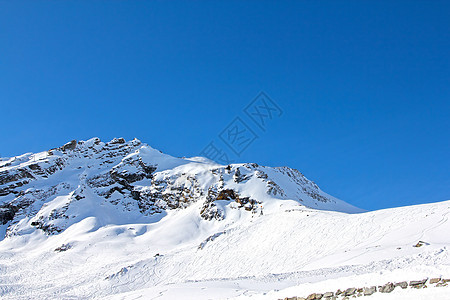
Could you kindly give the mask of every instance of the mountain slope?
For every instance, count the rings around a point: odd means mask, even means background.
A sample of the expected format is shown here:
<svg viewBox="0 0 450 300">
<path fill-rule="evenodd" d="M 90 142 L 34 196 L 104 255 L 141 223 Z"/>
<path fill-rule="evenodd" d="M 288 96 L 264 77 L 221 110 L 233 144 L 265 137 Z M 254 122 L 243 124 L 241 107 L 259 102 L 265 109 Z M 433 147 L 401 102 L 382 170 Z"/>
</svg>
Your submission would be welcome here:
<svg viewBox="0 0 450 300">
<path fill-rule="evenodd" d="M 277 168 L 262 167 L 255 164 L 237 164 L 222 166 L 203 158 L 177 158 L 164 154 L 137 140 L 127 142 L 117 138 L 106 144 L 95 138 L 87 141 L 73 142 L 46 152 L 2 159 L 0 163 L 0 225 L 3 239 L 0 243 L 0 296 L 13 299 L 34 298 L 141 297 L 150 298 L 160 296 L 170 299 L 175 296 L 194 299 L 245 296 L 263 297 L 262 292 L 274 297 L 274 290 L 305 283 L 358 274 L 376 274 L 381 271 L 398 269 L 409 270 L 409 274 L 420 274 L 424 265 L 431 275 L 449 276 L 448 250 L 450 226 L 448 220 L 449 202 L 353 214 L 360 210 L 325 193 L 296 170 L 285 167 Z M 412 247 L 420 240 L 428 243 L 422 247 Z"/>
</svg>

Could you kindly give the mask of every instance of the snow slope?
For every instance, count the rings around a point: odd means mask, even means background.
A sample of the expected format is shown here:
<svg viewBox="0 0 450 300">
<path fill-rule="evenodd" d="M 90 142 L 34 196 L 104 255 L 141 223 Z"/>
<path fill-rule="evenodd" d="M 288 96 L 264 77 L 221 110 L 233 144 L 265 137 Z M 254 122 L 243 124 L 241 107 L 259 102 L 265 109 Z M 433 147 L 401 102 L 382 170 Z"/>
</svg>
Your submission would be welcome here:
<svg viewBox="0 0 450 300">
<path fill-rule="evenodd" d="M 409 280 L 432 276 L 450 277 L 448 248 L 450 243 L 449 201 L 438 203 L 368 212 L 364 212 L 325 193 L 296 170 L 285 167 L 277 168 L 262 167 L 255 164 L 238 164 L 223 166 L 202 158 L 183 159 L 166 155 L 137 140 L 126 142 L 121 138 L 105 143 L 95 138 L 87 141 L 73 142 L 47 152 L 0 159 L 0 231 L 3 239 L 0 243 L 0 297 L 7 299 L 79 299 L 92 298 L 133 299 L 141 297 L 145 299 L 196 299 L 227 298 L 276 299 L 295 295 L 304 296 L 311 292 L 324 292 L 331 288 L 347 288 L 356 284 L 374 285 L 393 280 Z M 433 291 L 414 294 L 438 293 L 435 299 L 450 290 L 442 287 L 440 292 Z M 412 247 L 419 241 L 425 241 L 424 247 Z"/>
</svg>

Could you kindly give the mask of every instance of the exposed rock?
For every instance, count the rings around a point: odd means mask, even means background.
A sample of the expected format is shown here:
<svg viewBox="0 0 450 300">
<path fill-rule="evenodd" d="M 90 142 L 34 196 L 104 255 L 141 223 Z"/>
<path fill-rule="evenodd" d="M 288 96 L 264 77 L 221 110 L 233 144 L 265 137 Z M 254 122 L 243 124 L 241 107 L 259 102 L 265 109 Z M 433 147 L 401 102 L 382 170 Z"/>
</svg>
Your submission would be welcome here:
<svg viewBox="0 0 450 300">
<path fill-rule="evenodd" d="M 38 220 L 40 221 L 33 221 L 29 224 L 32 226 L 36 227 L 36 228 L 41 230 L 48 235 L 51 235 L 62 232 L 64 230 L 58 227 L 53 224 L 47 224 L 42 220 Z"/>
<path fill-rule="evenodd" d="M 429 243 L 422 241 L 420 241 L 416 244 L 412 246 L 415 247 L 420 247 L 425 245 L 429 245 Z"/>
<path fill-rule="evenodd" d="M 415 286 L 424 285 L 427 281 L 427 279 L 421 279 L 423 280 L 414 281 L 410 281 L 409 285 L 413 287 Z"/>
<path fill-rule="evenodd" d="M 239 204 L 238 208 L 243 208 L 248 211 L 255 211 L 259 202 L 248 197 L 241 197 L 238 193 L 231 189 L 224 189 L 218 192 L 217 192 L 212 189 L 211 188 L 208 192 L 207 200 L 203 206 L 200 214 L 203 218 L 207 220 L 216 219 L 223 219 L 223 212 L 217 208 L 214 202 L 220 200 L 225 200 L 234 201 Z"/>
<path fill-rule="evenodd" d="M 350 296 L 355 294 L 357 289 L 355 288 L 350 288 L 346 289 L 343 293 L 344 296 Z"/>
<path fill-rule="evenodd" d="M 329 297 L 327 298 L 334 296 L 334 293 L 332 292 L 327 292 L 323 294 L 324 299 L 325 297 Z"/>
<path fill-rule="evenodd" d="M 229 189 L 225 189 L 225 190 L 220 191 L 218 195 L 217 196 L 216 200 L 234 200 L 239 199 L 239 197 L 237 193 L 233 190 Z"/>
<path fill-rule="evenodd" d="M 277 184 L 273 181 L 268 181 L 267 184 L 268 188 L 267 192 L 269 195 L 276 196 L 280 196 L 285 197 L 286 195 L 282 188 Z"/>
<path fill-rule="evenodd" d="M 235 172 L 233 176 L 234 182 L 239 183 L 245 182 L 249 180 L 251 176 L 248 176 L 241 174 L 240 168 L 238 167 Z"/>
<path fill-rule="evenodd" d="M 202 218 L 209 221 L 213 219 L 220 220 L 224 219 L 223 218 L 223 211 L 219 209 L 215 203 L 213 202 L 217 200 L 217 193 L 214 189 L 210 188 L 206 197 L 207 200 L 205 202 L 200 212 L 200 214 Z"/>
<path fill-rule="evenodd" d="M 368 296 L 374 294 L 377 290 L 376 286 L 372 286 L 370 287 L 365 287 L 363 288 L 363 292 L 364 296 Z"/>
<path fill-rule="evenodd" d="M 73 150 L 75 149 L 77 145 L 77 141 L 75 140 L 73 140 L 69 142 L 62 146 L 60 149 L 65 152 L 69 150 Z"/>
<path fill-rule="evenodd" d="M 418 285 L 412 286 L 412 288 L 419 289 L 423 288 L 427 288 L 428 287 L 424 284 L 420 284 Z"/>
<path fill-rule="evenodd" d="M 211 219 L 222 220 L 223 218 L 223 211 L 217 207 L 215 203 L 211 202 L 210 203 L 206 202 L 202 208 L 200 212 L 200 216 L 204 219 L 208 221 L 213 220 Z"/>
<path fill-rule="evenodd" d="M 18 208 L 12 205 L 8 204 L 7 205 L 1 206 L 0 207 L 0 224 L 3 225 L 10 221 L 14 219 L 15 214 L 18 210 Z"/>
<path fill-rule="evenodd" d="M 68 250 L 72 248 L 72 245 L 70 244 L 65 244 L 61 245 L 62 246 L 56 248 L 54 251 L 57 252 L 63 252 Z"/>
<path fill-rule="evenodd" d="M 408 287 L 408 283 L 405 281 L 401 282 L 398 282 L 394 284 L 396 287 L 398 286 L 402 288 L 402 289 L 406 289 Z"/>
<path fill-rule="evenodd" d="M 440 278 L 431 278 L 429 281 L 430 284 L 433 284 L 437 283 L 442 279 Z"/>
<path fill-rule="evenodd" d="M 126 142 L 124 138 L 115 138 L 108 143 L 110 144 L 124 144 Z"/>
<path fill-rule="evenodd" d="M 386 284 L 382 286 L 379 286 L 379 292 L 384 293 L 388 293 L 392 292 L 395 288 L 395 285 L 394 284 L 389 282 L 389 283 Z"/>
<path fill-rule="evenodd" d="M 322 299 L 323 295 L 324 294 L 312 293 L 314 294 L 310 294 L 306 299 L 307 300 L 315 300 Z"/>
<path fill-rule="evenodd" d="M 36 179 L 35 178 L 31 173 L 30 171 L 25 168 L 22 168 L 22 169 L 2 171 L 0 173 L 0 185 L 2 185 L 6 184 L 26 178 L 32 179 Z"/>
</svg>

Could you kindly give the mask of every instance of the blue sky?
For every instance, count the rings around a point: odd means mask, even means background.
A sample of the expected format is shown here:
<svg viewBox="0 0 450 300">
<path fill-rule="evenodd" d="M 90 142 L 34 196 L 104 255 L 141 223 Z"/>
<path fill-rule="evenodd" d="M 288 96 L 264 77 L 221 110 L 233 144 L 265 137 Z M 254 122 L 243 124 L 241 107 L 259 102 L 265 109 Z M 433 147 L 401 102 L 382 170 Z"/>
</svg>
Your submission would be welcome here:
<svg viewBox="0 0 450 300">
<path fill-rule="evenodd" d="M 9 156 L 46 150 L 63 144 L 72 139 L 86 139 L 96 136 L 108 141 L 114 137 L 137 138 L 166 153 L 177 156 L 196 156 L 212 141 L 236 161 L 297 168 L 327 192 L 357 206 L 370 210 L 450 199 L 450 117 L 450 2 L 446 1 L 194 1 L 0 1 L 0 100 L 1 105 L 0 156 Z M 238 157 L 225 146 L 219 135 L 237 116 L 258 136 Z M 262 131 L 242 110 L 263 90 L 284 112 L 273 117 Z"/>
</svg>

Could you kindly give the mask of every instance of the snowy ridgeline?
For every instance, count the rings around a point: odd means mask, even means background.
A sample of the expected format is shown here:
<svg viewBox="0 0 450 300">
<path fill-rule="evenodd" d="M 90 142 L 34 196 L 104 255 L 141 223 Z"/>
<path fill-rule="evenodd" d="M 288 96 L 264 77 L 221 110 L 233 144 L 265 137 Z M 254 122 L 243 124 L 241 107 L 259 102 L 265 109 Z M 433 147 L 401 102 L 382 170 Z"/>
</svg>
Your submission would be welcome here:
<svg viewBox="0 0 450 300">
<path fill-rule="evenodd" d="M 300 289 L 303 296 L 311 284 L 316 288 L 332 279 L 341 284 L 353 276 L 369 285 L 385 279 L 400 270 L 410 275 L 445 277 L 449 275 L 448 245 L 450 241 L 450 227 L 447 218 L 450 206 L 448 202 L 354 214 L 360 210 L 323 192 L 297 170 L 285 167 L 272 168 L 251 164 L 219 165 L 204 158 L 174 158 L 136 140 L 115 139 L 107 143 L 95 138 L 87 141 L 73 141 L 61 147 L 44 152 L 4 158 L 0 162 L 0 255 L 0 296 L 6 298 L 26 298 L 147 297 L 159 295 L 164 298 L 196 299 L 233 297 L 284 298 L 288 289 Z"/>
</svg>

